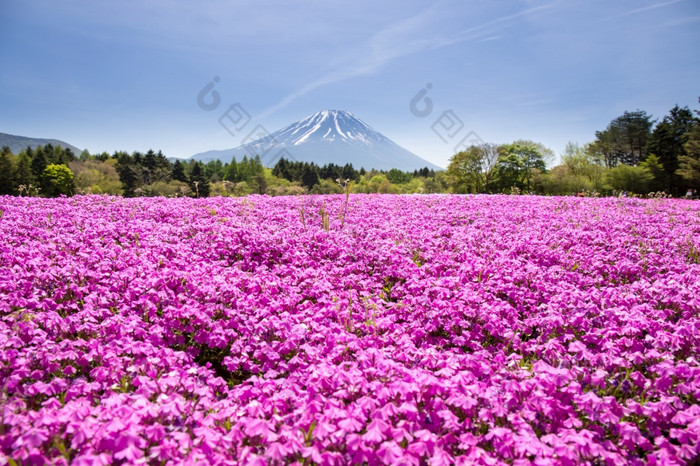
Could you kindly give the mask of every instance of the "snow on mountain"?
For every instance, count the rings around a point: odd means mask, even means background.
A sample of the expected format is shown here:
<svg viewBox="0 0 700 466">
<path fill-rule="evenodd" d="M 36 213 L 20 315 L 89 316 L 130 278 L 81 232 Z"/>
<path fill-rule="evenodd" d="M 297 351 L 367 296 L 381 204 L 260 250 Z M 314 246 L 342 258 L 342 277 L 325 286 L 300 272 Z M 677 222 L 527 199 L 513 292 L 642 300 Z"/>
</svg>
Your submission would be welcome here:
<svg viewBox="0 0 700 466">
<path fill-rule="evenodd" d="M 425 167 L 440 169 L 436 166 L 401 147 L 349 112 L 333 110 L 322 110 L 282 129 L 236 148 L 219 151 L 210 151 L 194 155 L 190 158 L 205 161 L 218 159 L 228 163 L 234 157 L 239 161 L 245 154 L 249 157 L 260 155 L 262 162 L 267 166 L 273 166 L 282 157 L 291 160 L 314 162 L 319 165 L 330 163 L 341 165 L 352 163 L 355 168 L 388 170 L 392 168 L 411 171 Z"/>
</svg>

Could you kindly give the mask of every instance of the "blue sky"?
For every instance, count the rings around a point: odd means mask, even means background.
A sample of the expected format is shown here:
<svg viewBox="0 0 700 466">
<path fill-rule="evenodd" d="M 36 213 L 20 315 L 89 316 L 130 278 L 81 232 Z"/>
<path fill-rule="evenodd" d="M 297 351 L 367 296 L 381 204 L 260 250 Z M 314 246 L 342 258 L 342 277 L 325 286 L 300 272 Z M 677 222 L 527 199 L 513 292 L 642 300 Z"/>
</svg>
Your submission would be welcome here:
<svg viewBox="0 0 700 466">
<path fill-rule="evenodd" d="M 259 124 L 271 132 L 322 109 L 348 110 L 413 153 L 444 167 L 462 139 L 472 141 L 474 134 L 486 142 L 506 143 L 517 139 L 533 139 L 560 153 L 568 141 L 586 142 L 625 110 L 643 109 L 658 119 L 676 104 L 700 108 L 700 4 L 697 0 L 633 1 L 414 1 L 356 2 L 208 1 L 0 1 L 0 65 L 0 132 L 36 137 L 58 138 L 95 153 L 100 151 L 161 149 L 167 156 L 186 157 L 205 150 L 238 147 L 248 130 Z M 250 125 L 230 134 L 217 120 L 236 102 L 253 118 Z M 217 107 L 210 92 L 203 97 L 213 110 L 201 109 L 196 96 L 211 82 L 219 98 Z M 416 99 L 413 113 L 409 102 L 423 89 L 426 93 Z"/>
</svg>

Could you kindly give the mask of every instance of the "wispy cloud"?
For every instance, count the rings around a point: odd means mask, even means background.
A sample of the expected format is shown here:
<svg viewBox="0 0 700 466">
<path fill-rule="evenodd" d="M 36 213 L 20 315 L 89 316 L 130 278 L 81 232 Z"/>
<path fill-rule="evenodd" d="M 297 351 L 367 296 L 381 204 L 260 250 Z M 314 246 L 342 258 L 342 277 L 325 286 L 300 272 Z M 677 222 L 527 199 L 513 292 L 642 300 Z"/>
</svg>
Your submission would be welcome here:
<svg viewBox="0 0 700 466">
<path fill-rule="evenodd" d="M 672 0 L 670 1 L 662 2 L 654 4 L 639 8 L 634 9 L 618 14 L 606 17 L 599 20 L 601 22 L 611 21 L 612 20 L 641 13 L 652 10 L 664 7 L 684 1 L 685 0 Z"/>
<path fill-rule="evenodd" d="M 520 21 L 553 7 L 562 1 L 557 0 L 552 2 L 515 13 L 499 17 L 451 35 L 437 34 L 429 38 L 425 38 L 425 32 L 433 22 L 439 21 L 441 13 L 435 8 L 427 9 L 414 16 L 393 24 L 377 32 L 369 41 L 370 52 L 367 59 L 362 59 L 355 63 L 345 66 L 325 75 L 313 82 L 286 96 L 276 104 L 263 111 L 257 118 L 261 119 L 271 115 L 285 107 L 297 99 L 320 87 L 353 78 L 373 73 L 386 63 L 401 57 L 441 48 L 469 41 L 482 42 L 499 39 L 498 31 L 505 29 Z"/>
<path fill-rule="evenodd" d="M 674 27 L 686 24 L 700 21 L 700 16 L 690 16 L 692 17 L 680 18 L 675 20 L 671 20 L 663 23 L 658 26 L 660 27 Z"/>
<path fill-rule="evenodd" d="M 371 74 L 387 62 L 396 58 L 410 54 L 417 53 L 431 47 L 431 40 L 417 40 L 411 37 L 417 31 L 421 31 L 433 18 L 434 12 L 431 8 L 414 16 L 389 26 L 376 33 L 369 41 L 369 52 L 361 51 L 355 55 L 361 54 L 368 57 L 354 62 L 351 58 L 351 63 L 341 67 L 325 75 L 296 91 L 286 96 L 275 105 L 263 111 L 258 117 L 260 120 L 278 111 L 297 99 L 320 87 L 360 76 Z"/>
<path fill-rule="evenodd" d="M 493 41 L 501 39 L 501 36 L 497 35 L 493 35 L 495 36 L 490 36 L 477 40 L 477 42 L 481 43 L 486 42 Z"/>
</svg>

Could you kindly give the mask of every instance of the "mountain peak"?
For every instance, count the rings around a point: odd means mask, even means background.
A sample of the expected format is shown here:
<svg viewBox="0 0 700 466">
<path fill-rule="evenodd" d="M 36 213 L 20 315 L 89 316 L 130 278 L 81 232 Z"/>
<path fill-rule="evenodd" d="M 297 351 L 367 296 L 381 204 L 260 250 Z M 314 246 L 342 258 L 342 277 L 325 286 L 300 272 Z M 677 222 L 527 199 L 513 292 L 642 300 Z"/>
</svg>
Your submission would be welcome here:
<svg viewBox="0 0 700 466">
<path fill-rule="evenodd" d="M 324 141 L 326 142 L 343 141 L 356 144 L 371 145 L 375 142 L 386 142 L 386 138 L 350 112 L 341 110 L 321 110 L 273 134 L 278 144 L 297 146 L 314 142 Z"/>
<path fill-rule="evenodd" d="M 212 151 L 194 155 L 192 158 L 205 161 L 215 159 L 230 161 L 232 156 L 240 160 L 245 154 L 249 157 L 259 155 L 264 164 L 273 165 L 281 156 L 301 161 L 314 162 L 319 165 L 330 163 L 342 165 L 350 163 L 359 168 L 386 170 L 394 168 L 410 171 L 426 167 L 436 169 L 440 168 L 399 146 L 348 111 L 323 109 L 262 138 L 236 148 L 222 151 Z"/>
</svg>

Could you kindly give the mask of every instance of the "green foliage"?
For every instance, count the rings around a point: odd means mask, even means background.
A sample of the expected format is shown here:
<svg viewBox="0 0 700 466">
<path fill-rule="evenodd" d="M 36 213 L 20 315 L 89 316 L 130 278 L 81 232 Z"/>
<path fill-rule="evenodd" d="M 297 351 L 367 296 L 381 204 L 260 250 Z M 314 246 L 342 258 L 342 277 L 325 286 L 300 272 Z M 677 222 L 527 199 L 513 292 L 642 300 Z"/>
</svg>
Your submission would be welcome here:
<svg viewBox="0 0 700 466">
<path fill-rule="evenodd" d="M 605 130 L 596 132 L 596 139 L 592 147 L 604 160 L 607 167 L 611 168 L 621 163 L 635 166 L 645 159 L 647 152 L 647 141 L 654 123 L 646 112 L 639 110 L 632 112 L 625 111 L 622 115 L 612 120 Z"/>
<path fill-rule="evenodd" d="M 309 191 L 313 194 L 339 194 L 343 192 L 342 188 L 341 188 L 337 182 L 332 181 L 329 179 L 323 179 Z"/>
<path fill-rule="evenodd" d="M 473 145 L 465 150 L 454 155 L 450 160 L 446 174 L 448 183 L 452 192 L 459 193 L 472 193 L 489 192 L 493 189 L 495 180 L 497 173 L 497 163 L 499 159 L 499 147 L 492 144 L 483 144 L 479 145 Z"/>
<path fill-rule="evenodd" d="M 425 168 L 408 173 L 396 168 L 386 171 L 355 169 L 351 164 L 341 165 L 330 163 L 322 166 L 312 163 L 280 159 L 272 169 L 264 167 L 259 156 L 223 163 L 217 160 L 204 163 L 193 160 L 170 162 L 160 151 L 103 153 L 94 156 L 84 150 L 78 159 L 71 150 L 49 144 L 26 149 L 15 155 L 5 148 L 0 155 L 0 194 L 39 195 L 50 196 L 75 192 L 157 196 L 240 196 L 249 194 L 292 195 L 308 193 L 344 193 L 336 180 L 352 180 L 346 187 L 348 193 L 481 193 L 485 192 L 595 195 L 621 191 L 640 194 L 664 190 L 677 196 L 685 193 L 686 188 L 700 186 L 700 138 L 697 119 L 688 108 L 675 107 L 655 127 L 650 115 L 642 111 L 627 112 L 612 121 L 605 130 L 597 132 L 595 142 L 581 146 L 570 143 L 562 155 L 560 165 L 547 170 L 547 165 L 554 160 L 554 153 L 542 144 L 528 140 L 517 140 L 507 145 L 483 144 L 470 147 L 452 156 L 447 171 L 435 171 Z"/>
<path fill-rule="evenodd" d="M 318 170 L 316 166 L 312 164 L 305 163 L 302 170 L 301 177 L 301 182 L 303 186 L 310 190 L 317 184 L 320 182 Z"/>
<path fill-rule="evenodd" d="M 648 168 L 640 166 L 632 166 L 624 164 L 620 164 L 606 172 L 606 179 L 611 188 L 617 191 L 640 194 L 646 194 L 650 192 L 652 183 L 655 178 Z"/>
<path fill-rule="evenodd" d="M 14 175 L 14 181 L 18 194 L 21 186 L 29 190 L 31 185 L 38 186 L 33 176 L 31 168 L 31 160 L 26 152 L 22 152 L 17 158 L 17 162 Z"/>
<path fill-rule="evenodd" d="M 640 163 L 640 167 L 644 167 L 651 173 L 653 178 L 649 183 L 649 191 L 655 191 L 653 192 L 663 191 L 667 185 L 667 175 L 659 158 L 654 154 L 649 154 L 644 161 Z"/>
<path fill-rule="evenodd" d="M 152 185 L 157 182 L 169 182 L 171 177 L 172 169 L 170 162 L 160 151 L 156 152 L 149 150 L 145 155 L 139 152 L 135 152 L 131 155 L 124 152 L 115 153 L 113 157 L 117 160 L 115 167 L 123 187 L 124 196 L 130 197 L 140 195 L 148 191 L 148 186 Z"/>
<path fill-rule="evenodd" d="M 452 192 L 459 193 L 477 193 L 482 192 L 483 186 L 481 164 L 481 156 L 478 146 L 471 146 L 466 150 L 453 155 L 448 166 L 447 173 Z"/>
<path fill-rule="evenodd" d="M 171 179 L 182 182 L 187 183 L 188 181 L 187 177 L 185 173 L 184 166 L 180 160 L 176 160 L 172 167 Z"/>
<path fill-rule="evenodd" d="M 43 192 L 46 196 L 55 196 L 64 195 L 69 196 L 74 193 L 74 176 L 72 171 L 66 165 L 58 164 L 49 164 L 44 170 L 42 174 L 42 186 L 44 187 Z"/>
<path fill-rule="evenodd" d="M 16 190 L 14 172 L 15 174 L 15 168 L 13 162 L 13 156 L 8 146 L 4 146 L 0 152 L 0 195 L 10 195 L 14 194 Z"/>
<path fill-rule="evenodd" d="M 193 194 L 197 197 L 209 197 L 211 191 L 211 187 L 208 180 L 205 175 L 203 166 L 201 162 L 195 162 L 192 167 L 192 170 L 189 177 L 189 186 Z"/>
<path fill-rule="evenodd" d="M 648 139 L 647 150 L 650 154 L 655 154 L 659 159 L 663 167 L 664 175 L 656 178 L 663 183 L 663 188 L 666 192 L 676 195 L 682 195 L 688 187 L 687 181 L 677 172 L 680 167 L 680 158 L 687 155 L 686 145 L 689 139 L 691 132 L 697 121 L 688 107 L 680 108 L 677 104 L 656 126 Z"/>
<path fill-rule="evenodd" d="M 109 159 L 104 162 L 84 158 L 70 163 L 70 167 L 74 174 L 75 189 L 77 193 L 92 194 L 107 194 L 118 195 L 122 193 L 122 185 L 115 167 L 116 163 L 116 159 Z"/>
<path fill-rule="evenodd" d="M 40 181 L 43 173 L 48 164 L 42 146 L 38 146 L 33 153 L 33 156 L 31 150 L 27 150 L 27 152 L 30 156 L 31 160 L 31 167 L 33 178 L 38 181 Z"/>
<path fill-rule="evenodd" d="M 688 139 L 684 146 L 684 149 L 687 155 L 683 155 L 679 156 L 679 168 L 676 173 L 680 176 L 693 188 L 700 189 L 700 122 L 696 122 L 689 134 Z"/>
<path fill-rule="evenodd" d="M 509 144 L 500 146 L 498 150 L 499 154 L 496 167 L 497 173 L 497 187 L 503 192 L 508 192 L 514 187 L 528 192 L 532 190 L 532 180 L 538 174 L 545 171 L 546 167 L 542 154 L 532 145 Z"/>
<path fill-rule="evenodd" d="M 150 185 L 145 186 L 144 189 L 143 195 L 150 196 L 177 197 L 182 197 L 191 195 L 192 193 L 191 189 L 187 183 L 176 180 L 172 180 L 168 182 L 162 181 L 158 181 Z"/>
<path fill-rule="evenodd" d="M 400 184 L 409 183 L 413 178 L 411 174 L 407 173 L 395 168 L 393 168 L 387 172 L 386 176 L 388 180 L 392 183 L 396 184 Z"/>
<path fill-rule="evenodd" d="M 567 195 L 577 194 L 583 192 L 589 192 L 596 191 L 593 184 L 589 178 L 580 172 L 573 171 L 566 165 L 558 165 L 547 173 L 536 177 L 534 184 L 537 192 L 550 195 L 566 194 Z"/>
<path fill-rule="evenodd" d="M 530 148 L 539 153 L 542 157 L 542 159 L 545 163 L 545 165 L 552 164 L 555 160 L 556 156 L 554 152 L 549 148 L 540 143 L 533 141 L 520 139 L 513 142 L 512 144 L 523 146 Z"/>
</svg>

